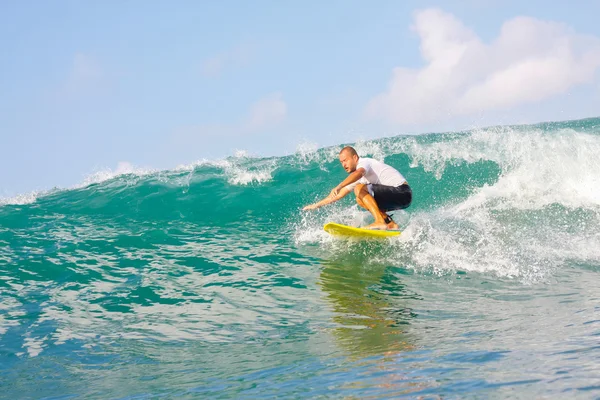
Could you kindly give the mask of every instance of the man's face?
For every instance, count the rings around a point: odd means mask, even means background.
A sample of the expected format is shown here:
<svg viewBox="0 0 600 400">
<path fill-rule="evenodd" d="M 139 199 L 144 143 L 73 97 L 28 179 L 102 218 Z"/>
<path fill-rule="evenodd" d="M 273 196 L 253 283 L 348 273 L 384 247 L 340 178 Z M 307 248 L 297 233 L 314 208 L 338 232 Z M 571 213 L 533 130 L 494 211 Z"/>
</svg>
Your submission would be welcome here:
<svg viewBox="0 0 600 400">
<path fill-rule="evenodd" d="M 339 155 L 339 159 L 343 167 L 346 171 L 346 172 L 351 173 L 355 171 L 357 166 L 358 160 L 358 156 L 354 155 L 350 155 L 348 151 L 344 151 Z"/>
</svg>

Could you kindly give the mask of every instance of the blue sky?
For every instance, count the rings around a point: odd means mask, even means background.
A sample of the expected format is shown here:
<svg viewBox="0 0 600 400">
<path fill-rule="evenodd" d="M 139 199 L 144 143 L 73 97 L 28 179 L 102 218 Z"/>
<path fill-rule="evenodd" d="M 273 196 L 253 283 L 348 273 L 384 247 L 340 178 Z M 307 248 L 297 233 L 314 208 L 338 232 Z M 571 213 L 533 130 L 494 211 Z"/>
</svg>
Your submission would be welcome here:
<svg viewBox="0 0 600 400">
<path fill-rule="evenodd" d="M 242 149 L 253 155 L 279 155 L 293 153 L 301 142 L 322 146 L 400 134 L 453 130 L 502 123 L 527 123 L 548 120 L 566 120 L 600 115 L 600 2 L 585 1 L 562 2 L 473 0 L 455 1 L 381 1 L 369 4 L 363 1 L 299 2 L 267 1 L 179 1 L 175 2 L 119 1 L 56 1 L 48 2 L 20 1 L 0 3 L 0 198 L 30 191 L 76 185 L 92 172 L 121 165 L 167 169 L 202 159 L 220 159 Z"/>
</svg>

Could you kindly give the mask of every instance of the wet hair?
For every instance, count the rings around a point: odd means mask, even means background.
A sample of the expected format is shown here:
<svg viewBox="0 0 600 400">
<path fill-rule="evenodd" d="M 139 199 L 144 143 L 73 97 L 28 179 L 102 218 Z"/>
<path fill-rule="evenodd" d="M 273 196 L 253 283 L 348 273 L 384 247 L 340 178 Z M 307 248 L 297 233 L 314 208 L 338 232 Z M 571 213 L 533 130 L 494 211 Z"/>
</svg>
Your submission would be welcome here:
<svg viewBox="0 0 600 400">
<path fill-rule="evenodd" d="M 346 151 L 348 152 L 350 156 L 358 156 L 357 152 L 356 151 L 353 147 L 349 146 L 346 146 L 341 150 L 339 154 L 344 153 L 342 152 Z"/>
</svg>

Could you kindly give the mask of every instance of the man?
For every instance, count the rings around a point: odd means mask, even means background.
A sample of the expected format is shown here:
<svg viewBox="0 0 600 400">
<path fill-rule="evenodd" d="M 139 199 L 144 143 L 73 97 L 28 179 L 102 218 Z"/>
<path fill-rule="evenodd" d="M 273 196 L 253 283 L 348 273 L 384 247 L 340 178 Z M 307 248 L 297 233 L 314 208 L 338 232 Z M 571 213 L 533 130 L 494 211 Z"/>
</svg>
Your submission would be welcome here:
<svg viewBox="0 0 600 400">
<path fill-rule="evenodd" d="M 328 197 L 316 203 L 306 206 L 302 210 L 312 210 L 339 200 L 354 190 L 358 205 L 370 211 L 376 221 L 364 228 L 371 229 L 399 229 L 397 225 L 386 212 L 407 208 L 412 200 L 412 191 L 405 178 L 395 168 L 370 158 L 360 158 L 354 148 L 347 146 L 340 151 L 339 159 L 344 169 L 348 172 L 349 176 L 332 190 Z"/>
</svg>

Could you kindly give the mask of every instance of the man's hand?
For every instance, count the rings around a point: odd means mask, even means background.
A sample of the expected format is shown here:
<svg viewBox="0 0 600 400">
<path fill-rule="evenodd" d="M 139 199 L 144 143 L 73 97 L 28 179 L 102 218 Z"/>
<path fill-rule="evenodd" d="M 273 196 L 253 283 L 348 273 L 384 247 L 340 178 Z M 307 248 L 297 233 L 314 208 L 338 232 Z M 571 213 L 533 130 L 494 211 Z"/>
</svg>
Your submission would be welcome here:
<svg viewBox="0 0 600 400">
<path fill-rule="evenodd" d="M 315 209 L 337 201 L 348 193 L 348 191 L 337 187 L 336 186 L 326 198 L 316 203 L 305 206 L 302 210 L 304 211 L 309 210 L 313 210 Z"/>
<path fill-rule="evenodd" d="M 305 206 L 302 210 L 304 211 L 313 210 L 319 207 L 315 204 L 310 204 L 312 205 Z"/>
</svg>

